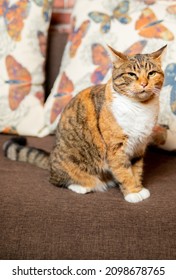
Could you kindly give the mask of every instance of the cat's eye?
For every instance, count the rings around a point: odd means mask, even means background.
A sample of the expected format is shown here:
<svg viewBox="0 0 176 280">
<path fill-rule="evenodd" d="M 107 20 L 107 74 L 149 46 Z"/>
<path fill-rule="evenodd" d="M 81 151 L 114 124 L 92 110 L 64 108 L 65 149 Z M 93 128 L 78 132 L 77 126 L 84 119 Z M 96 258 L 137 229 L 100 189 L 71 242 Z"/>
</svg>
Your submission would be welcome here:
<svg viewBox="0 0 176 280">
<path fill-rule="evenodd" d="M 133 72 L 128 72 L 127 74 L 131 77 L 137 78 L 137 75 Z"/>
<path fill-rule="evenodd" d="M 156 75 L 155 74 L 158 72 L 154 71 L 150 71 L 148 74 L 148 77 L 152 77 Z"/>
</svg>

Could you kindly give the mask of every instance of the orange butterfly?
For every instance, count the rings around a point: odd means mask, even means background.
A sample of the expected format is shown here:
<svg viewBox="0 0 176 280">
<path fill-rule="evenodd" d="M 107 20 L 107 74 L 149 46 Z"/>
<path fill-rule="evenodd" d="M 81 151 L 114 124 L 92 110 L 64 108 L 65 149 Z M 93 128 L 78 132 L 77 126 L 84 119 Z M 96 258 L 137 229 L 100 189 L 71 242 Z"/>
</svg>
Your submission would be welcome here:
<svg viewBox="0 0 176 280">
<path fill-rule="evenodd" d="M 105 47 L 98 43 L 94 43 L 92 46 L 92 56 L 93 64 L 98 66 L 94 71 L 91 76 L 91 82 L 94 84 L 98 84 L 102 82 L 112 65 L 109 55 Z M 137 53 L 141 53 L 144 47 L 146 46 L 147 42 L 146 40 L 143 40 L 136 42 L 127 49 L 124 53 L 127 55 L 133 55 Z"/>
<path fill-rule="evenodd" d="M 156 3 L 157 0 L 144 0 L 144 2 L 144 3 L 148 5 L 152 5 Z M 142 0 L 142 1 L 143 1 L 143 0 Z"/>
<path fill-rule="evenodd" d="M 44 93 L 42 91 L 38 91 L 35 93 L 35 97 L 39 100 L 42 105 L 44 104 Z"/>
<path fill-rule="evenodd" d="M 145 46 L 146 46 L 147 42 L 147 40 L 141 40 L 137 42 L 136 42 L 129 47 L 124 53 L 125 54 L 129 56 L 141 53 Z"/>
<path fill-rule="evenodd" d="M 1 0 L 0 5 L 0 17 L 3 16 L 5 25 L 8 33 L 11 38 L 16 41 L 20 41 L 21 39 L 21 31 L 23 30 L 24 24 L 24 19 L 28 16 L 30 5 L 31 4 L 29 0 L 21 0 L 16 3 L 12 5 L 9 4 L 9 0 Z"/>
<path fill-rule="evenodd" d="M 11 109 L 13 110 L 17 109 L 22 100 L 26 97 L 25 96 L 29 94 L 31 87 L 31 76 L 28 70 L 19 63 L 17 62 L 13 56 L 9 55 L 6 58 L 6 65 L 7 71 L 9 78 L 10 79 L 5 82 L 10 85 L 9 94 L 9 104 Z"/>
<path fill-rule="evenodd" d="M 174 15 L 176 14 L 176 5 L 172 5 L 168 7 L 167 10 L 168 13 Z"/>
<path fill-rule="evenodd" d="M 17 131 L 15 127 L 13 126 L 11 127 L 5 127 L 2 131 L 2 133 L 7 134 L 17 134 Z"/>
<path fill-rule="evenodd" d="M 94 43 L 92 46 L 92 56 L 93 64 L 98 66 L 92 74 L 91 77 L 91 81 L 93 84 L 97 84 L 101 83 L 108 71 L 111 67 L 111 63 L 108 52 L 103 45 L 102 45 L 98 43 Z"/>
<path fill-rule="evenodd" d="M 139 30 L 139 35 L 140 35 L 147 38 L 153 38 L 162 39 L 168 41 L 170 41 L 174 39 L 174 36 L 172 32 L 162 24 L 163 20 L 158 20 L 156 16 L 153 11 L 149 8 L 145 8 L 142 12 L 141 16 L 140 17 L 137 21 L 135 27 L 136 30 Z"/>
<path fill-rule="evenodd" d="M 90 23 L 90 21 L 89 20 L 85 20 L 77 30 L 75 27 L 76 20 L 77 19 L 73 18 L 72 23 L 72 30 L 68 38 L 68 42 L 70 43 L 70 57 L 74 57 L 77 51 L 77 50 L 81 43 L 83 38 L 86 34 L 88 30 Z"/>
<path fill-rule="evenodd" d="M 74 86 L 72 82 L 67 76 L 65 73 L 66 72 L 63 72 L 58 88 L 57 93 L 54 95 L 55 99 L 51 110 L 50 121 L 51 124 L 56 120 L 57 116 L 61 113 L 64 108 L 72 98 L 72 93 L 74 89 Z"/>
</svg>

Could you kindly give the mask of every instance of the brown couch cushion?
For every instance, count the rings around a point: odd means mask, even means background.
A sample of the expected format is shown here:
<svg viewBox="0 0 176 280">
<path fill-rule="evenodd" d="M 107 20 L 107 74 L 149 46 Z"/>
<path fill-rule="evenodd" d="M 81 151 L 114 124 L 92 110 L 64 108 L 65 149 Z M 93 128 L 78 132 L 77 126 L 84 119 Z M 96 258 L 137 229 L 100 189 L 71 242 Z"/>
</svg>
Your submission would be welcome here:
<svg viewBox="0 0 176 280">
<path fill-rule="evenodd" d="M 23 163 L 17 163 L 4 158 L 0 148 L 0 259 L 176 259 L 176 237 L 175 233 L 176 227 L 176 157 L 164 151 L 150 150 L 146 156 L 145 165 L 144 184 L 151 192 L 151 197 L 145 201 L 134 205 L 125 202 L 119 190 L 115 188 L 103 193 L 93 193 L 85 195 L 79 195 L 68 190 L 55 187 L 48 182 L 48 172 L 31 165 Z M 50 136 L 42 139 L 28 138 L 30 145 L 50 150 L 54 142 L 54 137 Z M 10 136 L 0 135 L 0 146 Z"/>
</svg>

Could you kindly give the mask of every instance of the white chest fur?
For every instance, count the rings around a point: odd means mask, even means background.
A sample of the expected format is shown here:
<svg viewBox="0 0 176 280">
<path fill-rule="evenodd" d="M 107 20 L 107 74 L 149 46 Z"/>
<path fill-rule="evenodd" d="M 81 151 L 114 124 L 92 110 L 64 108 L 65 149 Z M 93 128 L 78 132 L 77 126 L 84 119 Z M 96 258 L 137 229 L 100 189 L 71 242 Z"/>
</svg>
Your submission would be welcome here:
<svg viewBox="0 0 176 280">
<path fill-rule="evenodd" d="M 116 93 L 115 92 L 113 101 L 111 104 L 111 109 L 114 116 L 116 120 L 123 130 L 128 137 L 126 152 L 129 156 L 133 156 L 143 146 L 145 147 L 147 144 L 153 128 L 155 126 L 157 119 L 159 108 L 158 98 L 153 98 L 149 103 L 145 104 L 135 101 L 131 99 L 126 96 Z"/>
</svg>

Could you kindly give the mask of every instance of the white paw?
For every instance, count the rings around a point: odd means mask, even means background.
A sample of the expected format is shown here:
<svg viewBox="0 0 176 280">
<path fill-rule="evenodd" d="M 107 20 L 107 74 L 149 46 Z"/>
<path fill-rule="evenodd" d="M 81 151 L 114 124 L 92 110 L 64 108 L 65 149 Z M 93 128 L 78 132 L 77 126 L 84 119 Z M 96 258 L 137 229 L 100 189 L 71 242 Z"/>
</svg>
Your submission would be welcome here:
<svg viewBox="0 0 176 280">
<path fill-rule="evenodd" d="M 131 203 L 136 203 L 148 198 L 150 195 L 150 193 L 148 189 L 144 188 L 142 188 L 142 190 L 140 192 L 136 193 L 131 193 L 125 196 L 125 200 Z"/>
<path fill-rule="evenodd" d="M 81 194 L 85 194 L 91 191 L 91 189 L 86 187 L 80 186 L 82 185 L 73 184 L 69 186 L 68 185 L 68 189 L 69 189 L 77 193 Z"/>
</svg>

